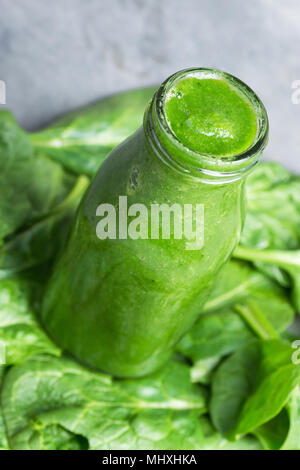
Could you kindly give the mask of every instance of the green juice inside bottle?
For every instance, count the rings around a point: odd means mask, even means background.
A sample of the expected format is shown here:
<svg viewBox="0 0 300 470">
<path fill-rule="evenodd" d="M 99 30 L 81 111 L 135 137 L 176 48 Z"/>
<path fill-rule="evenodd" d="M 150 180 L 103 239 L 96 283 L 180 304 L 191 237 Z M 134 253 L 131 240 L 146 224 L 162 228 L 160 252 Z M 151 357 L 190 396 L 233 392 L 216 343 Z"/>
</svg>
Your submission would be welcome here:
<svg viewBox="0 0 300 470">
<path fill-rule="evenodd" d="M 196 320 L 208 296 L 219 271 L 228 260 L 239 239 L 244 217 L 244 184 L 246 176 L 259 158 L 267 140 L 268 122 L 264 107 L 253 91 L 233 76 L 214 69 L 190 69 L 176 73 L 164 82 L 155 94 L 145 113 L 144 124 L 137 132 L 114 150 L 101 167 L 82 200 L 68 243 L 56 265 L 45 296 L 42 314 L 42 323 L 56 342 L 86 364 L 119 377 L 139 377 L 150 373 L 162 366 L 171 355 L 177 342 Z"/>
<path fill-rule="evenodd" d="M 183 80 L 170 89 L 166 98 L 165 111 L 168 123 L 176 138 L 188 148 L 197 152 L 215 157 L 231 157 L 240 153 L 247 149 L 254 141 L 257 130 L 257 121 L 255 111 L 250 101 L 235 88 L 223 79 L 190 77 Z"/>
</svg>

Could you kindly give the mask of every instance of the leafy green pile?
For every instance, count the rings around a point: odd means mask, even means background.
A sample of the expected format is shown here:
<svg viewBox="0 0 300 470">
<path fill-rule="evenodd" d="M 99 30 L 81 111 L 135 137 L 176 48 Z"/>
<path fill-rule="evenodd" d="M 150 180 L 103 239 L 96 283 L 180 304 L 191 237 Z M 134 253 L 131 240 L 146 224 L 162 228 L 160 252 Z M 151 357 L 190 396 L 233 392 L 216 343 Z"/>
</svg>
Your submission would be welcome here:
<svg viewBox="0 0 300 470">
<path fill-rule="evenodd" d="M 134 131 L 142 121 L 143 111 L 154 90 L 149 88 L 116 95 L 77 112 L 71 113 L 41 132 L 30 135 L 21 130 L 7 111 L 0 112 L 0 160 L 1 164 L 0 239 L 0 341 L 6 345 L 6 365 L 0 367 L 1 406 L 0 411 L 0 449 L 296 449 L 300 450 L 300 366 L 292 362 L 293 349 L 290 345 L 299 333 L 295 321 L 292 334 L 290 329 L 300 305 L 300 179 L 274 163 L 260 164 L 247 181 L 248 211 L 240 246 L 235 250 L 234 257 L 219 275 L 209 300 L 195 325 L 181 340 L 173 358 L 163 369 L 148 377 L 134 380 L 116 380 L 107 375 L 88 370 L 69 357 L 49 339 L 38 322 L 43 289 L 54 261 L 63 246 L 80 199 L 97 168 L 115 146 Z"/>
</svg>

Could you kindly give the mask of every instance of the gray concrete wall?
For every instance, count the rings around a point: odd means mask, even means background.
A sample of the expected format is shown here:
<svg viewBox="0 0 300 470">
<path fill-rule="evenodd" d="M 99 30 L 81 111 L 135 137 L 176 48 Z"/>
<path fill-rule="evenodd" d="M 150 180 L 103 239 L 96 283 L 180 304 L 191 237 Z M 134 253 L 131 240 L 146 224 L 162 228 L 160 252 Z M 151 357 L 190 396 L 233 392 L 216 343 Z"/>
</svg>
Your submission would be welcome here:
<svg viewBox="0 0 300 470">
<path fill-rule="evenodd" d="M 0 0 L 0 79 L 5 80 L 7 87 L 7 106 L 14 111 L 20 123 L 27 129 L 34 129 L 48 122 L 57 115 L 118 90 L 160 82 L 176 70 L 192 66 L 214 66 L 235 74 L 255 89 L 265 103 L 269 113 L 271 126 L 270 143 L 265 156 L 285 162 L 290 168 L 300 170 L 300 105 L 291 104 L 292 82 L 300 78 L 300 0 L 58 0 Z"/>
</svg>

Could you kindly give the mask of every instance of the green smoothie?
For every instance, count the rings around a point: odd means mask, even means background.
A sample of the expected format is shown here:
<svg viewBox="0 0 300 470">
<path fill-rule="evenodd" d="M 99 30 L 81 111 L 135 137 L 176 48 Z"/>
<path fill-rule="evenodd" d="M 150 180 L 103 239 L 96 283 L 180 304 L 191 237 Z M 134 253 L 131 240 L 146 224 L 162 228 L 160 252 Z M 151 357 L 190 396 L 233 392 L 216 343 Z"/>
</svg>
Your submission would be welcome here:
<svg viewBox="0 0 300 470">
<path fill-rule="evenodd" d="M 190 149 L 208 155 L 218 157 L 230 157 L 241 153 L 247 149 L 254 141 L 257 130 L 257 120 L 255 111 L 249 99 L 229 83 L 222 79 L 208 78 L 200 78 L 190 77 L 179 82 L 167 93 L 165 108 L 165 112 L 169 126 L 177 139 Z"/>
<path fill-rule="evenodd" d="M 84 363 L 120 377 L 136 377 L 145 375 L 162 366 L 172 353 L 175 344 L 197 319 L 220 269 L 229 258 L 239 239 L 244 217 L 244 182 L 246 176 L 257 161 L 266 143 L 268 128 L 267 115 L 259 99 L 247 86 L 230 75 L 212 69 L 195 69 L 178 72 L 164 82 L 155 94 L 145 114 L 144 125 L 131 137 L 113 151 L 101 167 L 82 200 L 68 243 L 55 268 L 47 289 L 43 306 L 42 321 L 50 335 L 63 347 Z"/>
</svg>

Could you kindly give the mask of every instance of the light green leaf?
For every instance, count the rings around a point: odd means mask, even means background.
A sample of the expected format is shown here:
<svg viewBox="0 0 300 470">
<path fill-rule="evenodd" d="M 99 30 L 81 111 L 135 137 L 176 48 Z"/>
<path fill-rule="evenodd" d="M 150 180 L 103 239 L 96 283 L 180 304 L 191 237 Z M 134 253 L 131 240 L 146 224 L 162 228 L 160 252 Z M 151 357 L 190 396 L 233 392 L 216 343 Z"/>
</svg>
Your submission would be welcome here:
<svg viewBox="0 0 300 470">
<path fill-rule="evenodd" d="M 111 151 L 115 147 L 131 135 L 142 125 L 145 109 L 156 89 L 152 87 L 133 90 L 113 95 L 91 105 L 65 115 L 46 129 L 31 135 L 31 139 L 35 147 L 42 150 L 53 159 L 57 160 L 67 168 L 76 173 L 83 173 L 89 175 L 95 174 L 101 164 Z"/>
</svg>

